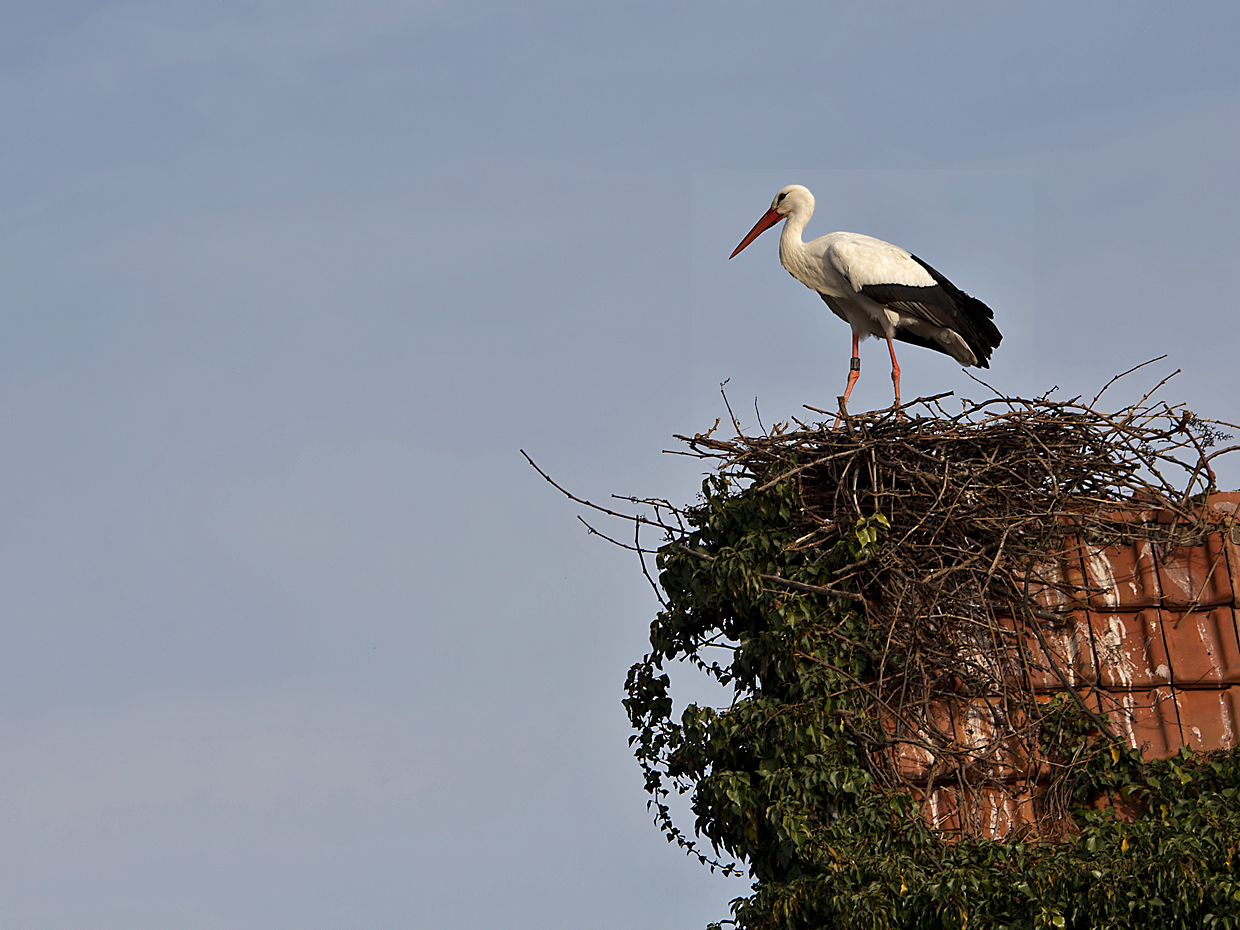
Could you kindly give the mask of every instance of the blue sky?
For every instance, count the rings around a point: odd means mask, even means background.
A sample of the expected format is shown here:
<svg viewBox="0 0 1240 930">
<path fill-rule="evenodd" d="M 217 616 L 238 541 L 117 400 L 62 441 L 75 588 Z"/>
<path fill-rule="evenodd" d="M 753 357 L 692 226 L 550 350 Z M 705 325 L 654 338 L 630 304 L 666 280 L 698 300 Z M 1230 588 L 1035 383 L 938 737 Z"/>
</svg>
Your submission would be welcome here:
<svg viewBox="0 0 1240 930">
<path fill-rule="evenodd" d="M 573 509 L 524 465 L 520 447 L 576 492 L 693 498 L 701 468 L 660 451 L 721 415 L 720 381 L 749 427 L 755 398 L 767 422 L 833 403 L 847 374 L 848 329 L 779 267 L 773 232 L 730 263 L 725 258 L 785 183 L 806 183 L 819 202 L 808 236 L 846 228 L 903 244 L 992 306 L 1005 337 L 984 377 L 1005 392 L 1092 394 L 1114 373 L 1166 352 L 1157 375 L 1184 368 L 1165 394 L 1205 416 L 1240 420 L 1236 381 L 1240 165 L 1240 9 L 1231 3 L 721 3 L 221 2 L 9 2 L 0 11 L 0 522 L 0 928 L 695 927 L 722 916 L 746 883 L 712 876 L 668 846 L 649 823 L 620 701 L 625 669 L 641 655 L 655 600 L 628 555 L 586 537 Z M 901 357 L 906 395 L 982 391 L 947 358 L 906 347 Z M 890 403 L 884 347 L 868 343 L 854 407 Z"/>
</svg>

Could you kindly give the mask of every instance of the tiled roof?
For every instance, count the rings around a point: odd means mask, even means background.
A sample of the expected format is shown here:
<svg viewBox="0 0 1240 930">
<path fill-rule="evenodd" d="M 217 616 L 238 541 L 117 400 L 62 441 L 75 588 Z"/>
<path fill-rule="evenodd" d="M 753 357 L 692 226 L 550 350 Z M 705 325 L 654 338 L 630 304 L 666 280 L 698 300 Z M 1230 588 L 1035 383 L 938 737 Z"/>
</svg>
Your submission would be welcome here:
<svg viewBox="0 0 1240 930">
<path fill-rule="evenodd" d="M 1029 588 L 1044 615 L 1054 612 L 1059 620 L 1042 620 L 1040 628 L 1058 671 L 1053 668 L 1035 634 L 1021 626 L 1025 650 L 1012 648 L 1017 623 L 1001 621 L 1014 634 L 996 648 L 997 660 L 1010 666 L 1001 677 L 1043 702 L 1065 693 L 1064 679 L 1094 712 L 1107 719 L 1115 735 L 1150 758 L 1166 758 L 1185 747 L 1198 754 L 1240 745 L 1240 642 L 1236 614 L 1240 582 L 1240 492 L 1212 495 L 1205 504 L 1210 531 L 1202 544 L 1162 547 L 1147 541 L 1093 550 L 1071 535 L 1062 554 L 1042 568 L 1057 584 Z M 1002 838 L 1038 830 L 1039 793 L 1045 789 L 1049 762 L 1009 733 L 1020 731 L 1010 704 L 1000 694 L 992 697 L 944 698 L 921 716 L 926 732 L 910 733 L 888 720 L 889 735 L 908 742 L 898 742 L 894 761 L 903 780 L 912 785 L 926 822 L 946 833 Z M 975 752 L 973 761 L 989 776 L 981 787 L 962 786 L 949 772 L 936 771 L 935 746 L 946 740 L 955 751 Z M 1123 518 L 1135 522 L 1172 522 L 1164 511 L 1132 511 Z"/>
</svg>

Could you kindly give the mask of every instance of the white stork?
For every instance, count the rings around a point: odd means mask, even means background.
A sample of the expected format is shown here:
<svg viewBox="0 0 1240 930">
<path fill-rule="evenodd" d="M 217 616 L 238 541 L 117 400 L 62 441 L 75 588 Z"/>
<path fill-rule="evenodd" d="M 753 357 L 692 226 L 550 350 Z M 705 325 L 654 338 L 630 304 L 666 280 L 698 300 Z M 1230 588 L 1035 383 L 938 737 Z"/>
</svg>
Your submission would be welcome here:
<svg viewBox="0 0 1240 930">
<path fill-rule="evenodd" d="M 869 236 L 837 231 L 805 243 L 800 236 L 815 210 L 815 200 L 809 189 L 795 184 L 781 189 L 766 212 L 731 254 L 732 258 L 778 221 L 787 219 L 780 238 L 779 259 L 788 273 L 819 294 L 833 312 L 851 326 L 853 334 L 852 356 L 844 401 L 845 405 L 860 372 L 859 341 L 869 336 L 886 338 L 891 356 L 896 410 L 900 405 L 900 373 L 892 339 L 896 339 L 948 354 L 963 365 L 988 368 L 990 355 L 1003 338 L 993 322 L 993 312 L 987 305 L 958 289 L 936 270 L 904 249 Z"/>
</svg>

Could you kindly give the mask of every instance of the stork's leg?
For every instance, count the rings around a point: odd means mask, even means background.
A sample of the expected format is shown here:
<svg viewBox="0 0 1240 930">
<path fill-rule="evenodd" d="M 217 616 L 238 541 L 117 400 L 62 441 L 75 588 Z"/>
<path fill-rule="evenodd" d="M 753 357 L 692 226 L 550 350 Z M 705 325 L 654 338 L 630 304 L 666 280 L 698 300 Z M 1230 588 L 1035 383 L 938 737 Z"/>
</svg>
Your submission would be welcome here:
<svg viewBox="0 0 1240 930">
<path fill-rule="evenodd" d="M 850 369 L 845 392 L 842 398 L 842 404 L 845 409 L 852 390 L 859 377 L 860 371 L 859 344 L 859 334 L 853 333 L 852 356 L 850 362 Z M 841 419 L 838 414 L 833 428 L 838 428 Z"/>
<path fill-rule="evenodd" d="M 895 395 L 895 400 L 894 407 L 898 413 L 901 407 L 900 386 L 900 369 L 896 358 L 893 341 L 891 336 L 886 337 L 889 348 L 892 364 L 892 371 L 891 375 L 894 387 Z"/>
</svg>

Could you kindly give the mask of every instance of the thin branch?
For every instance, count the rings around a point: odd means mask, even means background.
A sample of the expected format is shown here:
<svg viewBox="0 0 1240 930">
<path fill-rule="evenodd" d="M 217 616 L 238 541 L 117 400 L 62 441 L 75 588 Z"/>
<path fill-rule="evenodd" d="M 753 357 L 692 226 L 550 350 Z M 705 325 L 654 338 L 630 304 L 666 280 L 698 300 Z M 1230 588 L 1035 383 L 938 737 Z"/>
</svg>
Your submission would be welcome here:
<svg viewBox="0 0 1240 930">
<path fill-rule="evenodd" d="M 649 518 L 639 514 L 628 514 L 615 511 L 574 495 L 556 482 L 536 464 L 532 458 L 523 450 L 519 450 L 528 462 L 544 479 L 565 496 L 577 503 L 607 515 L 630 521 L 636 521 L 648 525 L 655 526 L 673 533 L 677 528 Z"/>
<path fill-rule="evenodd" d="M 638 553 L 642 572 L 656 596 L 661 606 L 667 608 L 667 603 L 664 598 L 661 590 L 648 571 L 645 561 L 645 556 L 649 551 L 644 549 L 641 545 L 640 540 L 641 523 L 634 521 L 634 546 Z"/>
<path fill-rule="evenodd" d="M 1141 363 L 1123 372 L 1112 377 L 1094 397 L 1089 406 L 1094 407 L 1109 387 L 1122 378 L 1139 370 L 1145 367 L 1168 357 L 1166 353 L 1157 357 Z"/>
<path fill-rule="evenodd" d="M 594 527 L 578 514 L 576 518 L 588 531 L 590 535 L 595 535 L 612 544 L 622 549 L 633 552 L 640 553 L 640 549 L 621 542 L 603 533 Z M 634 521 L 637 526 L 642 525 Z"/>
</svg>

